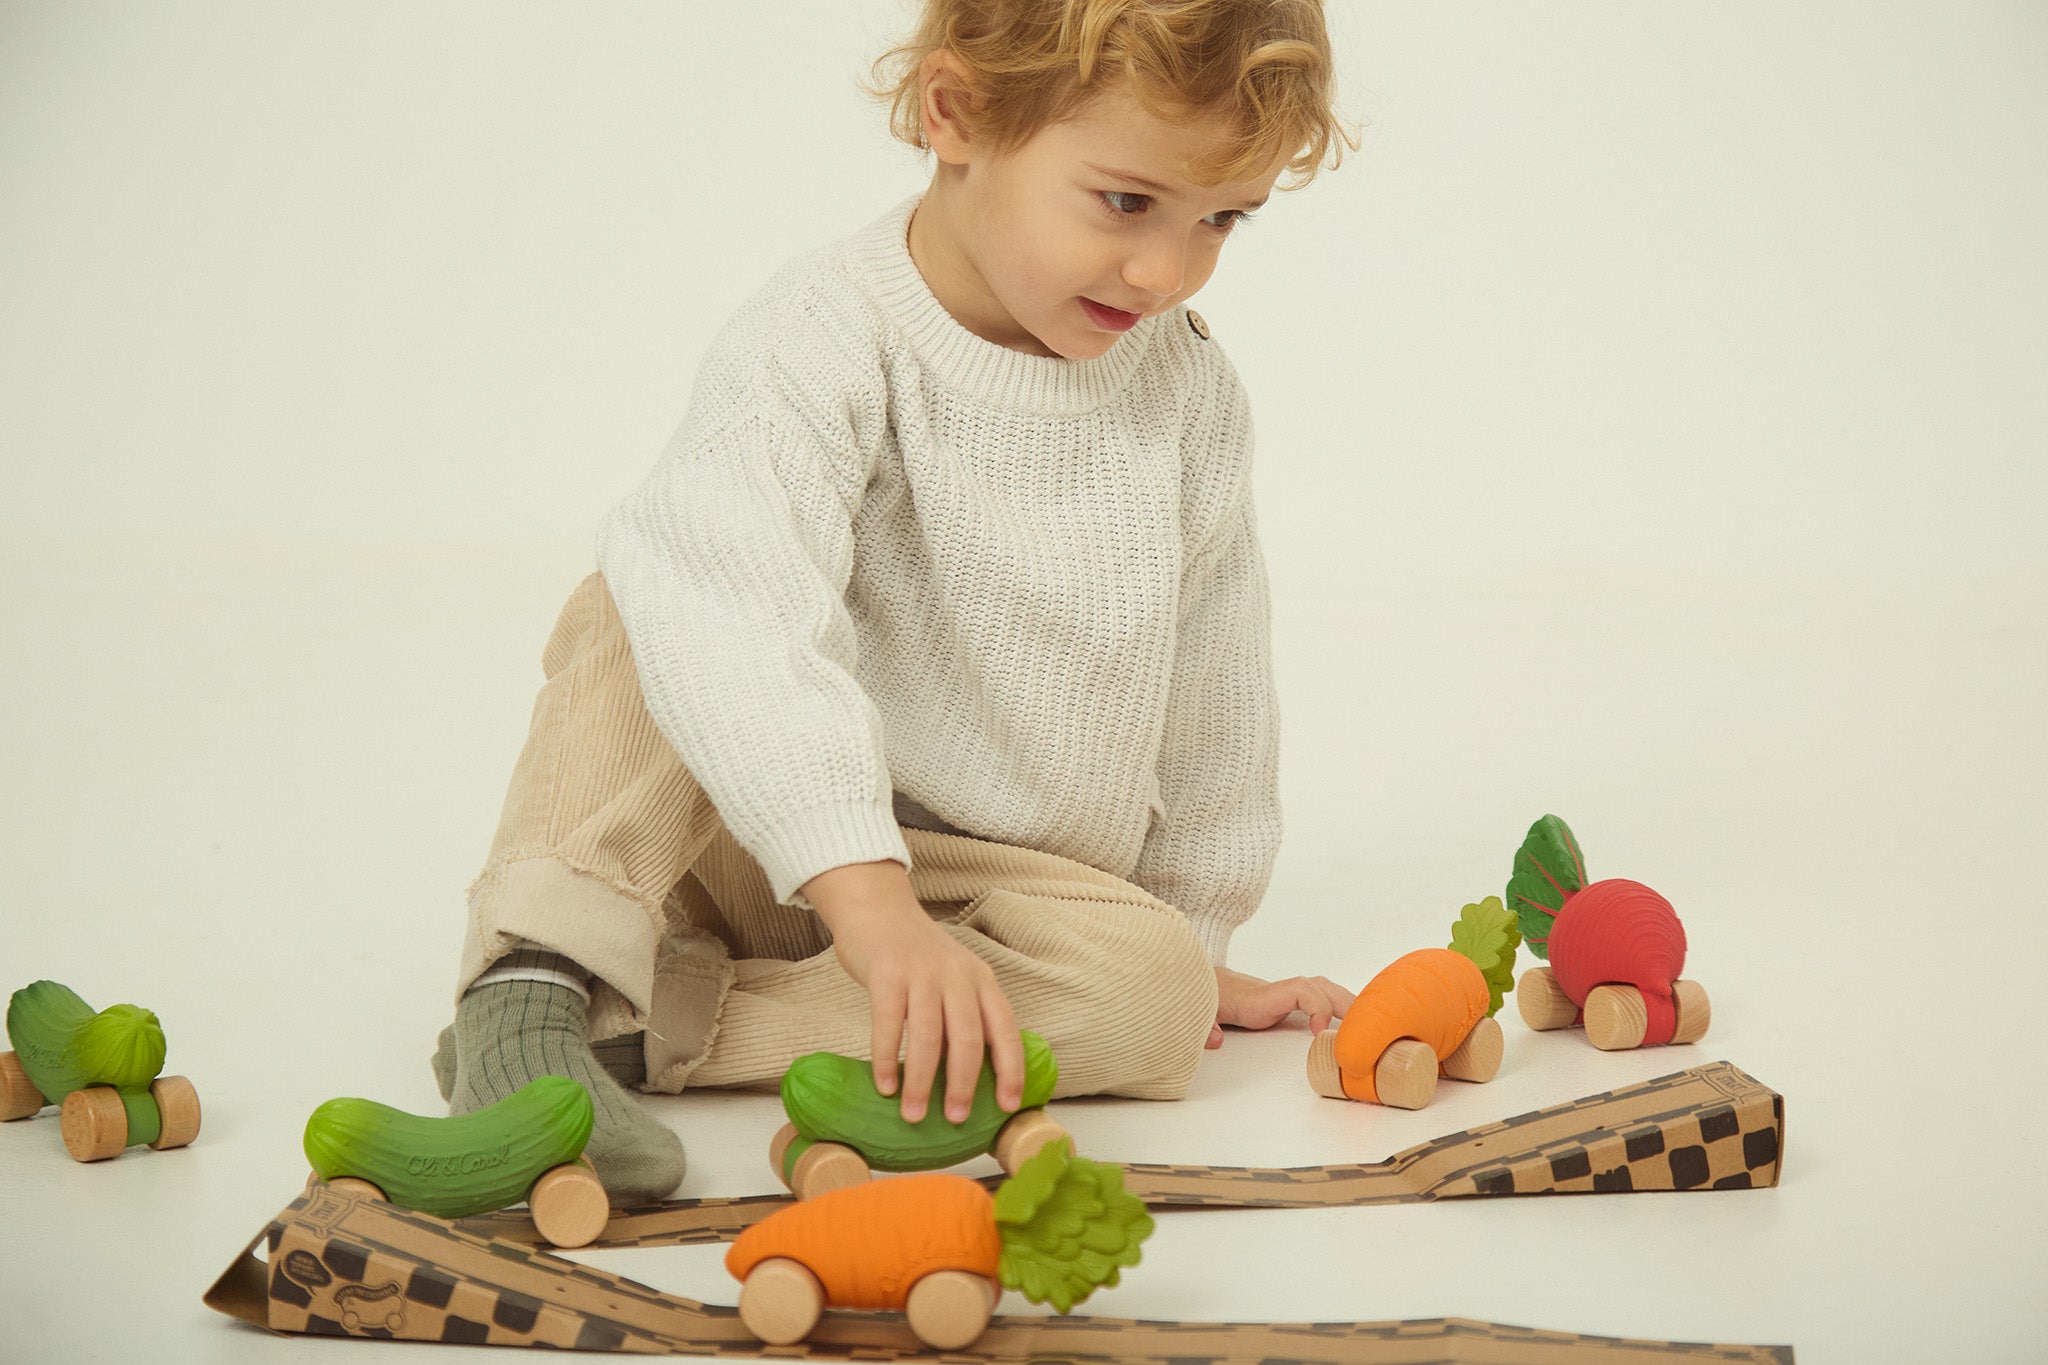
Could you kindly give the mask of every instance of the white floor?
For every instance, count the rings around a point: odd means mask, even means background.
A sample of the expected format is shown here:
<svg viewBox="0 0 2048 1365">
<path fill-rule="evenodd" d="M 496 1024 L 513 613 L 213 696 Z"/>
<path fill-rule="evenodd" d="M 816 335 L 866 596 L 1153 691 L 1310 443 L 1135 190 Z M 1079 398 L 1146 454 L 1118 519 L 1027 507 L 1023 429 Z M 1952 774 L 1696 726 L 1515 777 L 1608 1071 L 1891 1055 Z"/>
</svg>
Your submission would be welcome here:
<svg viewBox="0 0 2048 1365">
<path fill-rule="evenodd" d="M 1361 1210 L 1181 1213 L 1165 1220 L 1125 1285 L 1088 1306 L 1139 1318 L 1382 1319 L 1455 1315 L 1612 1335 L 1794 1344 L 1803 1363 L 2039 1360 L 2048 1312 L 2038 1281 L 2048 1258 L 2048 1106 L 2038 1081 L 2042 821 L 2048 816 L 2048 608 L 2038 584 L 1944 586 L 1663 576 L 1394 569 L 1321 576 L 1308 546 L 1275 545 L 1290 833 L 1266 909 L 1238 939 L 1236 965 L 1273 974 L 1318 970 L 1355 986 L 1399 951 L 1442 941 L 1461 903 L 1499 891 L 1521 830 L 1548 809 L 1573 822 L 1595 875 L 1628 875 L 1660 887 L 1687 918 L 1691 974 L 1712 991 L 1715 1027 L 1698 1047 L 1603 1056 L 1572 1035 L 1532 1036 L 1508 1010 L 1508 1063 L 1490 1086 L 1451 1086 L 1413 1115 L 1316 1099 L 1299 1075 L 1306 1033 L 1233 1034 L 1182 1105 L 1076 1102 L 1063 1113 L 1093 1154 L 1129 1159 L 1285 1165 L 1375 1159 L 1430 1136 L 1716 1058 L 1728 1057 L 1787 1096 L 1789 1141 L 1783 1185 L 1771 1191 L 1487 1201 Z M 195 1146 L 80 1167 L 62 1153 L 54 1114 L 0 1128 L 0 1358 L 30 1361 L 436 1358 L 430 1348 L 275 1338 L 206 1311 L 199 1294 L 301 1184 L 304 1116 L 323 1098 L 352 1093 L 431 1113 L 426 1048 L 446 1016 L 462 891 L 488 839 L 556 605 L 588 561 L 582 543 L 455 548 L 49 542 L 0 549 L 0 731 L 8 779 L 0 793 L 0 990 L 52 976 L 99 1005 L 127 999 L 155 1008 L 207 1114 Z M 765 1191 L 772 1099 L 700 1093 L 650 1102 L 689 1144 L 691 1196 Z M 670 1292 L 731 1302 L 716 1247 L 592 1255 L 589 1259 Z"/>
</svg>

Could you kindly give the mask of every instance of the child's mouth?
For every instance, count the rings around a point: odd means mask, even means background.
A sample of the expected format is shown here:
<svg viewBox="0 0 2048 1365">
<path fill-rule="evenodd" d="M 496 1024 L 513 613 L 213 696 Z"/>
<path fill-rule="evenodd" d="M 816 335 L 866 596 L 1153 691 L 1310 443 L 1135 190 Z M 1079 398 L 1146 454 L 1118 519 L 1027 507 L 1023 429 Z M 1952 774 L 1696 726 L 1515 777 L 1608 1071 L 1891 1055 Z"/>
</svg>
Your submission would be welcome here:
<svg viewBox="0 0 2048 1365">
<path fill-rule="evenodd" d="M 1107 307 L 1083 296 L 1080 300 L 1087 315 L 1095 325 L 1105 330 L 1120 332 L 1130 329 L 1140 318 L 1140 314 Z"/>
</svg>

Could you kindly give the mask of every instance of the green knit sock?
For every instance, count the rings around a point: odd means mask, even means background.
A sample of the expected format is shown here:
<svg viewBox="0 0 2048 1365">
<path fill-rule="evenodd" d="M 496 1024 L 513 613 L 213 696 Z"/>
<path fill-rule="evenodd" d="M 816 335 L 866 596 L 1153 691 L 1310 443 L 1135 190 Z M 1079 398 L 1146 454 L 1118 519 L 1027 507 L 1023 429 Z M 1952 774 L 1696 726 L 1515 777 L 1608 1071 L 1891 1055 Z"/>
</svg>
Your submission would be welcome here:
<svg viewBox="0 0 2048 1365">
<path fill-rule="evenodd" d="M 540 1075 L 565 1075 L 584 1085 L 594 1102 L 595 1122 L 586 1152 L 615 1206 L 623 1207 L 665 1198 L 681 1183 L 687 1165 L 681 1142 L 673 1132 L 655 1120 L 598 1060 L 585 1038 L 586 1002 L 573 987 L 544 981 L 508 980 L 473 987 L 459 1002 L 453 1027 L 444 1034 L 433 1065 L 452 1113 L 466 1113 L 497 1101 Z M 583 975 L 567 958 L 528 949 L 518 955 L 535 963 Z"/>
<path fill-rule="evenodd" d="M 635 1032 L 589 1043 L 590 1051 L 602 1068 L 622 1087 L 632 1089 L 641 1086 L 646 1079 L 644 1032 Z M 457 1054 L 453 1024 L 438 1034 L 436 1051 L 430 1062 L 443 1100 L 451 1100 L 457 1069 Z"/>
</svg>

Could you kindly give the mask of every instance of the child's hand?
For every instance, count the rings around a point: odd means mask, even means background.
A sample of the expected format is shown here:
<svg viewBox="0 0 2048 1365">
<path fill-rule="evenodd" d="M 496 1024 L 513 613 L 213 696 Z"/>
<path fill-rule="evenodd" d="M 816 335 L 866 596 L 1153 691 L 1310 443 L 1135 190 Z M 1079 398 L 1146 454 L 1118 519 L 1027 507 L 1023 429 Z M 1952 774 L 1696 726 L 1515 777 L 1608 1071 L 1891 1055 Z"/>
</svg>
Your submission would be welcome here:
<svg viewBox="0 0 2048 1365">
<path fill-rule="evenodd" d="M 924 1119 L 941 1055 L 946 1058 L 945 1116 L 957 1124 L 968 1116 L 985 1048 L 993 1059 L 997 1102 L 1010 1113 L 1021 1105 L 1024 1061 L 1018 1023 L 989 966 L 934 923 L 915 897 L 904 868 L 894 860 L 838 867 L 811 879 L 802 888 L 832 934 L 839 963 L 869 992 L 872 1015 L 872 1064 L 878 1090 L 886 1096 L 896 1093 L 901 1048 L 902 1118 L 913 1123 Z"/>
<path fill-rule="evenodd" d="M 1279 1023 L 1296 1010 L 1308 1013 L 1311 1031 L 1318 1034 L 1346 1012 L 1354 1000 L 1354 994 L 1323 977 L 1295 977 L 1273 982 L 1223 968 L 1216 968 L 1219 990 L 1217 1016 L 1206 1045 L 1210 1050 L 1223 1045 L 1223 1024 L 1262 1031 Z"/>
</svg>

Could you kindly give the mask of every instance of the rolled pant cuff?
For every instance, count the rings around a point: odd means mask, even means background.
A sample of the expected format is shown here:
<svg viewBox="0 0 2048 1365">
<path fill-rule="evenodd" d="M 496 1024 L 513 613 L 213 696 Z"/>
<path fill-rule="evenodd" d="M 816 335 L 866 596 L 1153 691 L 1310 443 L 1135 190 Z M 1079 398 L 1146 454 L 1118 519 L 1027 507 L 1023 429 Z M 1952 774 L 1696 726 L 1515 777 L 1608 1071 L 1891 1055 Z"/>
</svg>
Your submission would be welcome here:
<svg viewBox="0 0 2048 1365">
<path fill-rule="evenodd" d="M 551 856 L 503 862 L 480 878 L 470 893 L 471 910 L 456 996 L 490 965 L 525 940 L 568 956 L 613 991 L 643 1024 L 652 1004 L 655 959 L 661 931 L 661 910 L 647 908 L 598 877 Z"/>
</svg>

